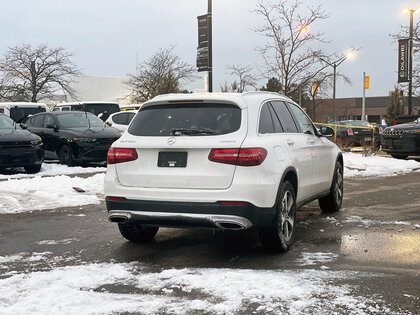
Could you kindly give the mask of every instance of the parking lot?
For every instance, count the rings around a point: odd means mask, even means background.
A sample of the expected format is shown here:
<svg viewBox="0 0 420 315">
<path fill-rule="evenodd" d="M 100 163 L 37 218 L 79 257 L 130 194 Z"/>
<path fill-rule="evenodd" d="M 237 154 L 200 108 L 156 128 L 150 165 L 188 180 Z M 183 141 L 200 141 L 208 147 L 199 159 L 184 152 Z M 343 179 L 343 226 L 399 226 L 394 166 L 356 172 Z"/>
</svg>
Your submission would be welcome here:
<svg viewBox="0 0 420 315">
<path fill-rule="evenodd" d="M 254 231 L 243 233 L 216 233 L 212 230 L 161 229 L 152 243 L 144 244 L 129 243 L 120 236 L 116 225 L 108 222 L 101 191 L 96 191 L 95 181 L 102 181 L 104 168 L 66 169 L 51 165 L 38 182 L 59 180 L 68 192 L 51 190 L 49 203 L 41 201 L 47 196 L 39 195 L 33 179 L 26 177 L 4 181 L 20 174 L 4 175 L 2 183 L 17 184 L 23 191 L 20 198 L 16 188 L 15 214 L 4 206 L 11 203 L 3 186 L 0 187 L 2 206 L 0 213 L 0 309 L 7 314 L 16 314 L 29 310 L 40 313 L 116 313 L 121 312 L 158 313 L 314 313 L 364 313 L 417 314 L 420 307 L 420 220 L 419 205 L 420 173 L 415 168 L 408 174 L 383 177 L 374 176 L 366 169 L 364 174 L 355 168 L 347 169 L 344 190 L 344 203 L 341 212 L 330 216 L 322 214 L 317 203 L 311 203 L 298 211 L 298 225 L 295 243 L 289 252 L 282 254 L 269 254 L 262 249 Z M 71 186 L 81 186 L 87 193 L 70 192 Z M 41 302 L 52 293 L 56 297 L 45 303 Z M 32 198 L 24 198 L 28 190 L 32 189 Z M 51 197 L 56 192 L 57 198 Z"/>
</svg>

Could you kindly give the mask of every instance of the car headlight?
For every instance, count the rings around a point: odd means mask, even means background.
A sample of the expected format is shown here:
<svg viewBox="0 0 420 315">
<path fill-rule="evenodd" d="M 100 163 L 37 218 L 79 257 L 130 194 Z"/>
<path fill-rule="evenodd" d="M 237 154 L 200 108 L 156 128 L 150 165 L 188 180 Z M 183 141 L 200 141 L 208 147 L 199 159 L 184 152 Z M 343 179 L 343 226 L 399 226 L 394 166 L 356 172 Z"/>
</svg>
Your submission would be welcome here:
<svg viewBox="0 0 420 315">
<path fill-rule="evenodd" d="M 34 146 L 38 146 L 42 145 L 42 140 L 33 140 L 29 142 L 32 144 L 30 145 Z"/>
<path fill-rule="evenodd" d="M 92 143 L 96 141 L 98 139 L 94 138 L 75 138 L 72 140 L 79 142 L 83 142 Z"/>
</svg>

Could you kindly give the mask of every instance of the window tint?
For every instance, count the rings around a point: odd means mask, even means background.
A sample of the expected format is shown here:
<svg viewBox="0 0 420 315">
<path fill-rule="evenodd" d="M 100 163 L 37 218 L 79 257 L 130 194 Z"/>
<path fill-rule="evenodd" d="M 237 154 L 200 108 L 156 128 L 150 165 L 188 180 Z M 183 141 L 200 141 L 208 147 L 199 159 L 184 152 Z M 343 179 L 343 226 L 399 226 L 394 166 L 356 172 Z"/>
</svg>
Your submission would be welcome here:
<svg viewBox="0 0 420 315">
<path fill-rule="evenodd" d="M 53 117 L 50 115 L 45 115 L 45 119 L 43 125 L 44 128 L 47 128 L 48 125 L 55 125 L 55 121 Z"/>
<path fill-rule="evenodd" d="M 20 107 L 16 106 L 10 109 L 10 118 L 11 118 L 16 122 L 20 122 L 24 121 L 24 119 L 30 115 L 34 115 L 34 114 L 42 112 L 46 112 L 46 109 L 40 106 L 38 107 Z"/>
<path fill-rule="evenodd" d="M 62 109 L 60 110 L 65 111 L 69 111 L 69 107 L 62 107 Z"/>
<path fill-rule="evenodd" d="M 120 113 L 122 114 L 117 114 L 112 117 L 112 121 L 117 124 L 126 125 L 130 124 L 129 123 L 129 119 L 128 121 L 129 115 L 128 113 Z"/>
<path fill-rule="evenodd" d="M 204 136 L 226 134 L 234 132 L 240 128 L 241 120 L 241 109 L 235 105 L 219 104 L 208 104 L 192 103 L 184 104 L 160 105 L 146 107 L 140 110 L 130 125 L 128 133 L 139 136 L 170 136 L 178 133 L 189 136 Z"/>
<path fill-rule="evenodd" d="M 4 108 L 0 108 L 0 113 L 4 113 Z"/>
<path fill-rule="evenodd" d="M 279 119 L 285 133 L 297 133 L 298 131 L 293 119 L 293 118 L 290 112 L 287 108 L 285 103 L 280 101 L 273 101 L 275 102 L 271 102 L 273 107 L 275 111 L 276 117 L 277 118 Z"/>
<path fill-rule="evenodd" d="M 61 109 L 57 108 L 53 108 L 53 111 L 59 111 Z"/>
<path fill-rule="evenodd" d="M 77 113 L 71 112 L 73 113 L 65 113 L 56 115 L 58 122 L 59 126 L 65 128 L 82 128 L 95 127 L 99 127 L 103 126 L 103 121 L 96 116 L 92 114 L 88 113 Z"/>
<path fill-rule="evenodd" d="M 270 110 L 269 105 L 269 103 L 265 103 L 262 107 L 261 109 L 258 132 L 261 134 L 274 133 L 274 128 L 273 121 Z"/>
<path fill-rule="evenodd" d="M 315 134 L 314 128 L 312 123 L 311 121 L 306 115 L 298 106 L 289 103 L 287 104 L 293 115 L 294 116 L 300 130 L 300 132 L 310 134 Z"/>
<path fill-rule="evenodd" d="M 33 124 L 34 127 L 41 128 L 43 124 L 45 116 L 46 115 L 38 115 L 34 117 Z"/>
</svg>

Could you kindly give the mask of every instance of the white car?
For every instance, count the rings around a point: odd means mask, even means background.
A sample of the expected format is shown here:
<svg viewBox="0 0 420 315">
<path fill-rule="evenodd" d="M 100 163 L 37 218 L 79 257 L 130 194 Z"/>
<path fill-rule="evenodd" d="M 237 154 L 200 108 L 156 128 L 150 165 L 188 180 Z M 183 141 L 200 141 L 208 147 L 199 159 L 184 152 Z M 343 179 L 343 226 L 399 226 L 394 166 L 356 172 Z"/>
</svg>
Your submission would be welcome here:
<svg viewBox="0 0 420 315">
<path fill-rule="evenodd" d="M 290 99 L 275 93 L 259 92 L 250 92 L 239 94 L 177 94 L 158 96 L 144 104 L 122 137 L 113 144 L 108 153 L 108 164 L 105 182 L 106 203 L 110 222 L 117 222 L 122 236 L 131 241 L 149 241 L 155 236 L 160 226 L 173 227 L 204 227 L 233 230 L 258 229 L 261 243 L 265 248 L 278 251 L 287 251 L 293 242 L 296 225 L 296 212 L 301 206 L 317 199 L 323 212 L 334 212 L 340 209 L 343 198 L 343 160 L 341 152 L 336 145 L 320 134 L 331 135 L 335 131 L 325 126 L 318 131 L 303 110 Z"/>
<path fill-rule="evenodd" d="M 126 130 L 131 121 L 137 113 L 139 111 L 135 110 L 126 110 L 128 111 L 123 111 L 115 113 L 110 115 L 106 121 L 106 125 L 107 124 L 119 130 L 121 134 Z"/>
</svg>

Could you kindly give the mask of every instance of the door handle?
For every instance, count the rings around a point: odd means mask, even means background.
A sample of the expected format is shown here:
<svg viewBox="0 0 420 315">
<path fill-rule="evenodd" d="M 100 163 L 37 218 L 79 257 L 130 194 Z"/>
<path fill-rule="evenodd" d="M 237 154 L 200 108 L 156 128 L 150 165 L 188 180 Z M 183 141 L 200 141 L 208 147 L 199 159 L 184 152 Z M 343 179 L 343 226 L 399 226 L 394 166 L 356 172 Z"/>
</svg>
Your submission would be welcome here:
<svg viewBox="0 0 420 315">
<path fill-rule="evenodd" d="M 289 146 L 291 146 L 295 144 L 295 142 L 293 140 L 289 139 L 286 140 L 286 141 Z"/>
<path fill-rule="evenodd" d="M 310 139 L 309 142 L 311 144 L 315 144 L 315 140 L 314 139 Z"/>
</svg>

